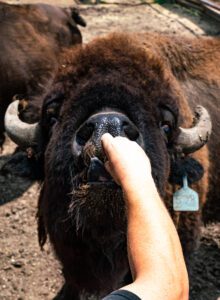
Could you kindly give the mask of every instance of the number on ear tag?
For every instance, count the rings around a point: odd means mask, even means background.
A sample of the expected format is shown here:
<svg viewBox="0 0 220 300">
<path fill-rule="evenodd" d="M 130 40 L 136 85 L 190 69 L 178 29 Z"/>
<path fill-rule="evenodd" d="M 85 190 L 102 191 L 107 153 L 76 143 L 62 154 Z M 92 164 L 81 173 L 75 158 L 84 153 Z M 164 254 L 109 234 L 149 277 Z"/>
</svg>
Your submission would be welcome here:
<svg viewBox="0 0 220 300">
<path fill-rule="evenodd" d="M 174 193 L 173 198 L 173 209 L 176 211 L 198 211 L 199 209 L 199 200 L 198 193 L 188 187 L 188 183 L 186 175 L 184 178 L 183 176 L 183 187 Z"/>
</svg>

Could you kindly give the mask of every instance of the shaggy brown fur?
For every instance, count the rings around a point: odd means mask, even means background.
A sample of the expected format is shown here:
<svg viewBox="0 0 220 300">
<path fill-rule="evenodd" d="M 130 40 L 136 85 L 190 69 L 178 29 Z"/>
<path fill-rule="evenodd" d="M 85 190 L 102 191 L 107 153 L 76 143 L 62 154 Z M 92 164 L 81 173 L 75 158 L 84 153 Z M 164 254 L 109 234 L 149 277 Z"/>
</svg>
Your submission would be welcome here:
<svg viewBox="0 0 220 300">
<path fill-rule="evenodd" d="M 61 8 L 43 4 L 31 5 L 11 5 L 0 2 L 0 95 L 0 148 L 4 141 L 4 114 L 7 107 L 15 94 L 24 94 L 35 95 L 43 92 L 43 86 L 49 83 L 50 78 L 52 77 L 57 66 L 57 59 L 63 48 L 82 42 L 81 33 L 77 27 L 77 23 L 85 27 L 85 23 L 75 8 Z M 25 108 L 22 115 L 26 122 L 34 122 L 39 118 L 39 114 L 41 107 L 41 102 L 38 98 L 38 103 L 32 103 L 31 107 Z"/>
<path fill-rule="evenodd" d="M 59 259 L 63 264 L 66 287 L 63 291 L 65 299 L 78 299 L 81 292 L 96 293 L 101 297 L 113 289 L 123 285 L 123 278 L 129 270 L 126 252 L 126 225 L 122 192 L 105 186 L 78 185 L 77 177 L 84 168 L 77 160 L 73 150 L 73 140 L 79 126 L 92 114 L 105 108 L 117 109 L 126 114 L 137 127 L 144 140 L 144 148 L 150 159 L 152 166 L 152 174 L 158 189 L 173 217 L 180 234 L 182 244 L 186 257 L 196 247 L 201 219 L 201 212 L 173 214 L 171 202 L 171 192 L 178 187 L 169 185 L 172 159 L 176 159 L 175 142 L 179 134 L 178 126 L 189 127 L 192 123 L 192 108 L 197 104 L 202 104 L 209 109 L 213 119 L 213 136 L 208 146 L 210 150 L 210 158 L 208 152 L 208 148 L 204 147 L 191 156 L 204 167 L 204 175 L 201 180 L 193 185 L 200 195 L 201 209 L 208 196 L 212 209 L 206 214 L 206 218 L 216 218 L 219 207 L 219 182 L 218 137 L 220 131 L 218 119 L 220 88 L 220 40 L 213 38 L 188 39 L 150 33 L 134 35 L 116 34 L 97 39 L 90 43 L 73 51 L 67 51 L 63 63 L 58 72 L 56 79 L 44 101 L 41 122 L 44 139 L 41 151 L 45 154 L 45 178 L 39 201 L 38 221 L 39 225 L 39 239 L 42 247 L 48 234 Z M 167 109 L 172 113 L 174 122 L 167 140 L 161 132 L 163 121 L 162 110 Z M 55 107 L 52 117 L 56 118 L 56 122 L 50 123 L 51 107 Z M 209 163 L 211 172 L 209 177 Z"/>
</svg>

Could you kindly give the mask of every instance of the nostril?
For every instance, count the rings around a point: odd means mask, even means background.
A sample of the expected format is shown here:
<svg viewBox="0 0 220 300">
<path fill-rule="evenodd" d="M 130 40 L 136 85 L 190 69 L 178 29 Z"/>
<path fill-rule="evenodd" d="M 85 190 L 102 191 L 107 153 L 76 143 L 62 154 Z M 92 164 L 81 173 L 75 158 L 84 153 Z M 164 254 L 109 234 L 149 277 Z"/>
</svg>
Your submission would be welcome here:
<svg viewBox="0 0 220 300">
<path fill-rule="evenodd" d="M 78 131 L 76 135 L 76 141 L 80 146 L 84 146 L 86 143 L 91 137 L 93 133 L 94 129 L 94 124 L 87 122 L 86 123 L 82 125 L 82 126 Z"/>
<path fill-rule="evenodd" d="M 138 139 L 139 135 L 138 129 L 130 124 L 128 124 L 127 121 L 125 125 L 124 123 L 123 129 L 126 136 L 126 137 L 132 141 L 136 141 Z"/>
</svg>

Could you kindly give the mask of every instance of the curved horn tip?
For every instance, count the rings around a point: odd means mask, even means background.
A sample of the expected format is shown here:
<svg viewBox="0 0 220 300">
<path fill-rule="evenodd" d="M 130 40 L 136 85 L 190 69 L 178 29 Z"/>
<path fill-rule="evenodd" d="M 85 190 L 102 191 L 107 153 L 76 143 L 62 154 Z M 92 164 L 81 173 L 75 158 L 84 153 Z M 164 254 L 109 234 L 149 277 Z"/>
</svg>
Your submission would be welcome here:
<svg viewBox="0 0 220 300">
<path fill-rule="evenodd" d="M 29 124 L 24 122 L 19 119 L 18 114 L 18 110 L 19 100 L 16 100 L 11 103 L 8 107 L 5 114 L 5 129 L 8 135 L 11 139 L 14 142 L 21 147 L 24 148 L 37 145 L 40 134 L 40 127 L 38 123 L 33 124 Z"/>
<path fill-rule="evenodd" d="M 197 151 L 207 143 L 211 134 L 212 126 L 211 118 L 207 110 L 202 106 L 198 105 L 195 109 L 194 121 L 193 124 L 194 126 L 191 128 L 179 128 L 180 132 L 176 144 L 176 149 L 178 152 L 182 152 L 188 154 Z"/>
</svg>

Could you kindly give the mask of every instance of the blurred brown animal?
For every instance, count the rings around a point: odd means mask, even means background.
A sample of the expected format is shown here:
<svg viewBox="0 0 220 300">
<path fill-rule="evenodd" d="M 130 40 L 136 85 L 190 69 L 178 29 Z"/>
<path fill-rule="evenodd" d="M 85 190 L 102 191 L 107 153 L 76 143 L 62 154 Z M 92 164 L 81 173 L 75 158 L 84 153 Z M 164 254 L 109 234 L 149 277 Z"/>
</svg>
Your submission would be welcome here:
<svg viewBox="0 0 220 300">
<path fill-rule="evenodd" d="M 219 218 L 220 186 L 219 182 L 220 162 L 219 156 L 220 142 L 220 125 L 219 121 L 220 107 L 220 38 L 203 38 L 190 39 L 174 36 L 149 33 L 146 34 L 113 34 L 93 41 L 72 51 L 67 51 L 64 58 L 64 67 L 60 67 L 53 84 L 49 88 L 44 101 L 40 122 L 31 127 L 18 119 L 16 106 L 18 102 L 11 105 L 8 114 L 16 125 L 17 131 L 8 121 L 7 130 L 9 134 L 18 144 L 27 145 L 27 137 L 32 135 L 34 144 L 42 155 L 39 165 L 44 169 L 43 184 L 39 200 L 38 217 L 39 243 L 43 247 L 48 235 L 58 257 L 62 264 L 66 283 L 61 293 L 64 299 L 79 299 L 83 292 L 97 294 L 99 298 L 129 281 L 129 267 L 126 250 L 126 219 L 122 192 L 106 172 L 103 165 L 105 158 L 101 145 L 101 137 L 106 131 L 115 136 L 121 135 L 135 141 L 145 150 L 151 161 L 153 178 L 160 194 L 169 210 L 179 232 L 186 259 L 197 246 L 201 221 L 201 210 L 208 197 L 212 204 L 207 213 L 208 220 Z M 172 206 L 172 191 L 177 189 L 177 185 L 181 185 L 186 172 L 189 182 L 200 195 L 200 212 L 174 212 Z M 212 118 L 213 132 L 209 144 L 205 146 L 211 130 L 211 123 L 206 110 L 201 107 L 197 112 L 193 124 L 193 109 L 199 104 L 207 108 Z"/>
<path fill-rule="evenodd" d="M 0 149 L 4 142 L 4 115 L 7 107 L 15 94 L 24 94 L 35 95 L 42 92 L 44 85 L 48 84 L 53 75 L 58 63 L 58 58 L 63 48 L 69 47 L 82 42 L 82 37 L 77 25 L 86 26 L 85 22 L 78 12 L 76 8 L 62 8 L 44 4 L 11 5 L 0 2 L 0 93 Z M 33 122 L 38 121 L 41 104 L 38 100 L 38 103 L 30 103 L 27 108 L 27 102 L 22 103 L 24 111 L 20 115 L 28 122 Z"/>
</svg>

